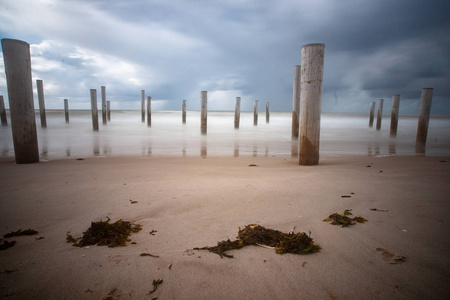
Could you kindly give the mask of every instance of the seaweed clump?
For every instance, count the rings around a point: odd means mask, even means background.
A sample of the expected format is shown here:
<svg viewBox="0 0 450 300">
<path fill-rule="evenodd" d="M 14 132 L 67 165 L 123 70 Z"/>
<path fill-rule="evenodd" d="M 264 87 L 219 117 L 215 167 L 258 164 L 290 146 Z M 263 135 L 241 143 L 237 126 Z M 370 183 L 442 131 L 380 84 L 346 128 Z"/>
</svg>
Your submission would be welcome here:
<svg viewBox="0 0 450 300">
<path fill-rule="evenodd" d="M 82 237 L 75 238 L 67 231 L 66 239 L 68 243 L 73 243 L 73 246 L 82 247 L 92 245 L 105 246 L 105 245 L 109 247 L 126 246 L 126 242 L 129 241 L 128 237 L 132 232 L 134 233 L 138 232 L 142 229 L 141 225 L 132 223 L 128 221 L 124 221 L 121 219 L 113 223 L 109 223 L 110 219 L 108 217 L 105 221 L 93 222 L 91 223 L 91 227 L 85 232 L 84 232 Z"/>
<path fill-rule="evenodd" d="M 307 254 L 317 252 L 321 249 L 319 245 L 315 245 L 312 238 L 304 233 L 293 233 L 295 232 L 284 233 L 280 231 L 266 228 L 262 226 L 254 224 L 249 224 L 242 229 L 239 228 L 237 240 L 231 242 L 230 239 L 218 242 L 218 246 L 198 248 L 194 248 L 194 250 L 206 250 L 218 254 L 221 258 L 224 257 L 233 258 L 233 256 L 226 253 L 227 250 L 239 249 L 246 246 L 253 245 L 263 246 L 267 247 L 274 248 L 276 253 L 281 254 L 289 253 L 298 254 Z"/>
<path fill-rule="evenodd" d="M 352 209 L 348 209 L 341 213 L 336 213 L 332 214 L 327 218 L 322 221 L 326 222 L 331 221 L 332 226 L 333 225 L 342 225 L 342 227 L 346 227 L 350 225 L 353 225 L 357 223 L 363 223 L 367 221 L 369 221 L 368 220 L 360 216 L 358 216 L 353 218 L 347 217 L 350 215 L 354 215 L 350 212 L 351 210 Z"/>
<path fill-rule="evenodd" d="M 38 234 L 38 231 L 32 229 L 28 229 L 24 230 L 20 229 L 16 231 L 11 231 L 11 232 L 4 235 L 4 238 L 14 237 L 28 235 L 34 235 Z"/>
</svg>

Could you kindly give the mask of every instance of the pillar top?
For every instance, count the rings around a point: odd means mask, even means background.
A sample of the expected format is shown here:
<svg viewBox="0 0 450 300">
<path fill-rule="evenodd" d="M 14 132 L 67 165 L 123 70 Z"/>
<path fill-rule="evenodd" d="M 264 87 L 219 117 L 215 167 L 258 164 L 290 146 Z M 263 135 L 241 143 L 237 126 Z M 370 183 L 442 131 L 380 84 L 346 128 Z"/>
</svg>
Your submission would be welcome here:
<svg viewBox="0 0 450 300">
<path fill-rule="evenodd" d="M 423 88 L 423 90 L 433 90 L 435 88 Z"/>
<path fill-rule="evenodd" d="M 26 42 L 21 40 L 14 39 L 5 38 L 1 39 L 2 44 L 3 42 L 14 43 L 19 43 L 27 45 L 30 45 Z"/>
<path fill-rule="evenodd" d="M 325 47 L 325 44 L 323 43 L 312 43 L 310 44 L 306 44 L 301 47 L 301 48 L 313 46 L 320 46 Z"/>
</svg>

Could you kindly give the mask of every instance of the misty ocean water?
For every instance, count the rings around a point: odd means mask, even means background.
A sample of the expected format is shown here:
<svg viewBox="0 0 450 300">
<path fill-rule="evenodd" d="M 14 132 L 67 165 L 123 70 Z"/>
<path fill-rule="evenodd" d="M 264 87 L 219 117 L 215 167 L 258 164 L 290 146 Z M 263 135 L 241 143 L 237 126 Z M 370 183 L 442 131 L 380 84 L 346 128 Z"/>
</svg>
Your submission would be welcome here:
<svg viewBox="0 0 450 300">
<path fill-rule="evenodd" d="M 298 141 L 291 140 L 291 112 L 271 112 L 270 122 L 266 123 L 265 112 L 260 112 L 257 126 L 253 126 L 253 112 L 241 112 L 240 129 L 234 129 L 234 112 L 208 112 L 208 124 L 207 135 L 200 135 L 200 111 L 188 111 L 186 124 L 182 124 L 181 111 L 153 111 L 151 128 L 141 121 L 140 111 L 111 111 L 111 121 L 106 125 L 102 125 L 102 117 L 99 111 L 99 132 L 92 131 L 91 111 L 72 111 L 70 113 L 70 123 L 66 125 L 63 111 L 47 111 L 47 129 L 41 128 L 38 110 L 36 114 L 36 125 L 41 160 L 48 160 L 102 156 L 222 156 L 227 157 L 254 156 L 298 157 Z M 321 119 L 320 156 L 337 156 L 360 155 L 378 156 L 393 155 L 416 155 L 415 150 L 418 116 L 399 116 L 397 137 L 393 138 L 389 136 L 390 126 L 390 115 L 383 116 L 381 131 L 375 131 L 376 117 L 373 129 L 368 126 L 368 115 L 322 113 Z M 426 156 L 450 156 L 450 116 L 431 116 L 429 125 L 426 152 Z M 8 126 L 0 126 L 0 151 L 2 157 L 14 157 L 14 152 L 10 120 L 8 114 Z"/>
</svg>

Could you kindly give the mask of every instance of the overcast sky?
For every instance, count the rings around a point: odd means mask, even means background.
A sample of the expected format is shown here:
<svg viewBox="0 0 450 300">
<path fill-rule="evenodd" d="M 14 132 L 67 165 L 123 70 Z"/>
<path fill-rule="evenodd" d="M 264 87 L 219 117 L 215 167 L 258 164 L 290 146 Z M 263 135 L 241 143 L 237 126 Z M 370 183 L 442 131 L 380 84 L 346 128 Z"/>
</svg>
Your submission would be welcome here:
<svg viewBox="0 0 450 300">
<path fill-rule="evenodd" d="M 264 110 L 264 103 L 269 101 L 272 111 L 292 111 L 293 66 L 301 63 L 300 49 L 303 44 L 322 43 L 326 44 L 322 105 L 322 112 L 351 112 L 368 113 L 370 102 L 385 98 L 384 113 L 390 113 L 393 94 L 401 94 L 400 114 L 418 114 L 422 88 L 434 87 L 432 114 L 450 114 L 450 1 L 446 0 L 256 0 L 228 0 L 224 1 L 202 0 L 85 0 L 67 1 L 45 0 L 0 0 L 0 37 L 27 41 L 31 47 L 33 86 L 36 91 L 36 79 L 43 79 L 46 107 L 52 109 L 63 109 L 63 98 L 69 99 L 71 109 L 90 109 L 89 89 L 106 86 L 106 93 L 113 109 L 140 109 L 141 89 L 153 98 L 153 110 L 172 109 L 180 110 L 183 98 L 187 100 L 188 110 L 200 109 L 200 91 L 208 90 L 208 110 L 233 110 L 236 96 L 242 97 L 241 110 L 252 110 L 254 100 L 260 100 L 260 110 Z M 7 95 L 2 52 L 0 54 L 0 95 Z"/>
</svg>

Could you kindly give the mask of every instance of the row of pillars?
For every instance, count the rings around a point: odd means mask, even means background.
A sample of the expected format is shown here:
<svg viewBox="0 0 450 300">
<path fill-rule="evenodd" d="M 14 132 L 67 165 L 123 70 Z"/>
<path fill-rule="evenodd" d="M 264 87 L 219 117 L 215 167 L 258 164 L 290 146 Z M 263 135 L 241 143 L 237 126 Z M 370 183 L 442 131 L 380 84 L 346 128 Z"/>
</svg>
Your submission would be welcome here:
<svg viewBox="0 0 450 300">
<path fill-rule="evenodd" d="M 432 99 L 433 93 L 434 88 L 423 88 L 422 91 L 418 125 L 417 129 L 416 142 L 416 153 L 425 153 L 429 121 L 430 116 Z M 399 111 L 400 95 L 394 95 L 392 101 L 391 119 L 390 128 L 390 136 L 394 138 L 397 134 Z M 381 125 L 384 99 L 379 99 L 378 102 L 377 118 L 376 125 L 376 130 L 381 130 Z M 374 115 L 376 102 L 371 102 L 370 106 L 369 117 L 369 127 L 373 127 Z"/>
</svg>

